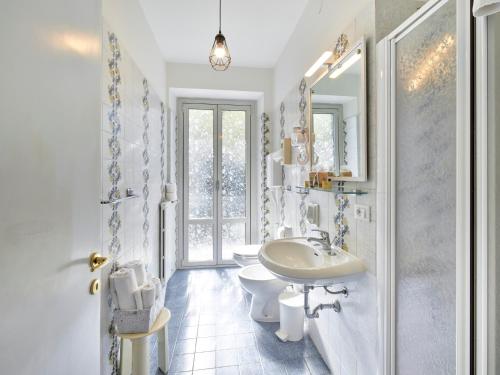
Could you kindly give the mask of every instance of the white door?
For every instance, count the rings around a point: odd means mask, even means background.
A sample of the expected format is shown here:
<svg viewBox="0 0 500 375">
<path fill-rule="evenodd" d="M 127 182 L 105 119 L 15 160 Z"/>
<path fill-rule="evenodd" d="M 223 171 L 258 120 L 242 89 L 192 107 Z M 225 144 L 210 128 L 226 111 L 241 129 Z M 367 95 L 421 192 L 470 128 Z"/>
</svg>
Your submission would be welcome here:
<svg viewBox="0 0 500 375">
<path fill-rule="evenodd" d="M 0 263 L 0 374 L 11 375 L 99 375 L 100 349 L 99 344 L 100 296 L 88 294 L 91 280 L 99 277 L 100 272 L 91 273 L 88 264 L 89 253 L 98 249 L 100 241 L 99 207 L 100 189 L 100 114 L 101 32 L 100 28 L 101 4 L 96 0 L 72 2 L 55 0 L 41 2 L 21 0 L 13 2 L 3 2 L 0 14 L 0 45 L 1 49 L 0 90 L 0 248 L 2 259 Z"/>
<path fill-rule="evenodd" d="M 232 251 L 233 247 L 250 242 L 250 121 L 251 105 L 187 103 L 183 105 L 184 161 L 184 190 L 183 194 L 184 210 L 184 241 L 183 266 L 191 266 L 232 264 Z"/>
</svg>

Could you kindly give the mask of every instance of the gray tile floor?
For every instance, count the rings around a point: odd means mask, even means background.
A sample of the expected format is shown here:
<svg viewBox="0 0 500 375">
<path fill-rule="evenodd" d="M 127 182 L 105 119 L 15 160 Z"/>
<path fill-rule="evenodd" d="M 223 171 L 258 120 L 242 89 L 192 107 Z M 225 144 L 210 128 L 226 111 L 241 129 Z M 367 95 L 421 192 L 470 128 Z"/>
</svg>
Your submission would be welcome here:
<svg viewBox="0 0 500 375">
<path fill-rule="evenodd" d="M 279 323 L 258 323 L 250 319 L 248 315 L 251 296 L 241 289 L 237 275 L 239 268 L 219 268 L 198 270 L 177 270 L 167 285 L 166 305 L 172 313 L 172 318 L 169 324 L 170 366 L 169 374 L 216 375 L 272 375 L 276 374 L 301 375 L 325 375 L 330 373 L 310 339 L 306 337 L 301 342 L 281 343 L 273 333 L 279 328 Z"/>
</svg>

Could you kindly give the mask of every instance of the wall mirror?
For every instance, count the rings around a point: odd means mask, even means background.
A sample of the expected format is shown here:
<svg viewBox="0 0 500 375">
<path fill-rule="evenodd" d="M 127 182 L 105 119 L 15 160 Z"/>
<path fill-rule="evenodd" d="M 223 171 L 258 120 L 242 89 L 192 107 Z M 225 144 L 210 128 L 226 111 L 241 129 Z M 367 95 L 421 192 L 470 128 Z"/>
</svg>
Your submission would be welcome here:
<svg viewBox="0 0 500 375">
<path fill-rule="evenodd" d="M 333 180 L 340 181 L 366 181 L 367 177 L 366 94 L 366 64 L 365 41 L 361 40 L 348 50 L 326 69 L 311 86 L 309 102 L 310 126 L 310 133 L 311 169 L 317 171 L 327 171 L 333 173 Z"/>
</svg>

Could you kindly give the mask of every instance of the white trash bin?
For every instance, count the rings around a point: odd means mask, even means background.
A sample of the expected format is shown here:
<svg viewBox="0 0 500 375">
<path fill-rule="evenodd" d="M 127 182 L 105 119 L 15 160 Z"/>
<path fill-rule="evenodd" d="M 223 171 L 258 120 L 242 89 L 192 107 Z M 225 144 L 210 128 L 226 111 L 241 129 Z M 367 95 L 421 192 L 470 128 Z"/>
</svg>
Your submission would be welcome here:
<svg viewBox="0 0 500 375">
<path fill-rule="evenodd" d="M 300 341 L 303 337 L 304 333 L 304 298 L 303 294 L 295 292 L 287 292 L 280 293 L 279 297 L 280 319 L 280 329 L 275 333 L 281 341 Z"/>
</svg>

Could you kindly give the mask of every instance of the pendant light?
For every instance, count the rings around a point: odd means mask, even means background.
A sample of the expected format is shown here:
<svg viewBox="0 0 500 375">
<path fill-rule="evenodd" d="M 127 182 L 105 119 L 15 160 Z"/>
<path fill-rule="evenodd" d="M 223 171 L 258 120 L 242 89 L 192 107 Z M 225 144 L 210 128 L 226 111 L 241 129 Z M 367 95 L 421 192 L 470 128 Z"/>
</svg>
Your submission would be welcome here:
<svg viewBox="0 0 500 375">
<path fill-rule="evenodd" d="M 219 0 L 219 31 L 215 38 L 213 45 L 210 52 L 209 60 L 211 65 L 213 69 L 219 71 L 223 71 L 227 70 L 231 62 L 231 58 L 227 44 L 224 36 L 221 32 L 221 0 Z"/>
</svg>

